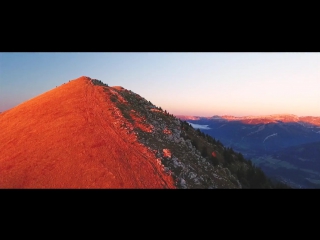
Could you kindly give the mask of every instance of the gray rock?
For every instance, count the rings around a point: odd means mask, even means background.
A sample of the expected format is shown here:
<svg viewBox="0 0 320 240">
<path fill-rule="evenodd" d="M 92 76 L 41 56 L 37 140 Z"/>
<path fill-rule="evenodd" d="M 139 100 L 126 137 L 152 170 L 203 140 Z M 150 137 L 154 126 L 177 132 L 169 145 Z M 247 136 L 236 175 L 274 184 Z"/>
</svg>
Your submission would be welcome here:
<svg viewBox="0 0 320 240">
<path fill-rule="evenodd" d="M 183 189 L 186 189 L 187 187 L 186 182 L 182 177 L 180 180 L 180 184 Z"/>
</svg>

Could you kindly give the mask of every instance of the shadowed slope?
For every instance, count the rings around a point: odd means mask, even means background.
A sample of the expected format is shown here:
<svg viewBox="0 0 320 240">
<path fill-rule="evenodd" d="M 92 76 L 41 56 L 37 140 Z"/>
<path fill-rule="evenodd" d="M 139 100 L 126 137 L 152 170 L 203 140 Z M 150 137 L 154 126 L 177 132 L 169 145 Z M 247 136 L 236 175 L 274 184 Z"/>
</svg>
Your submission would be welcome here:
<svg viewBox="0 0 320 240">
<path fill-rule="evenodd" d="M 0 188 L 175 188 L 172 177 L 164 173 L 162 166 L 157 163 L 155 155 L 146 147 L 138 143 L 135 134 L 126 131 L 118 125 L 118 121 L 112 110 L 116 106 L 110 99 L 110 91 L 104 91 L 104 86 L 94 86 L 88 77 L 81 77 L 25 102 L 10 110 L 3 112 L 0 116 Z"/>
</svg>

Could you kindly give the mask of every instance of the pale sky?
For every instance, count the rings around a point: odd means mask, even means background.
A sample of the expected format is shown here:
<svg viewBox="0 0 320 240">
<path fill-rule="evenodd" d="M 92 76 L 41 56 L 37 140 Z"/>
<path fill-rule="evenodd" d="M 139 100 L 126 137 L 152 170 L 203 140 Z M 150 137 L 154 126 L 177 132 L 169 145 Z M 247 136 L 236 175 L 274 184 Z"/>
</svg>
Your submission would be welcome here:
<svg viewBox="0 0 320 240">
<path fill-rule="evenodd" d="M 320 53 L 198 53 L 76 53 L 43 53 L 0 53 L 0 112 L 7 110 L 21 103 L 73 79 L 83 76 L 99 79 L 111 86 L 121 86 L 136 93 L 173 114 L 178 115 L 211 116 L 216 115 L 232 115 L 237 116 L 279 114 L 294 114 L 300 116 L 320 116 Z"/>
</svg>

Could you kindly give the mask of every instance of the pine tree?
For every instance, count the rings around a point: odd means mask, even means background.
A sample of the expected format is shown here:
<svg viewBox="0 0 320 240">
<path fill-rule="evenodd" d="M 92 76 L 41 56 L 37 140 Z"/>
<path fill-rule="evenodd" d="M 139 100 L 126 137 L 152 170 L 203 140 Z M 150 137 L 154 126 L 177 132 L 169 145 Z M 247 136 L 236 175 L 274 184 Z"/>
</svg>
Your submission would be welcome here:
<svg viewBox="0 0 320 240">
<path fill-rule="evenodd" d="M 205 146 L 203 146 L 201 153 L 201 154 L 203 157 L 207 157 L 208 156 L 207 151 L 207 147 Z"/>
</svg>

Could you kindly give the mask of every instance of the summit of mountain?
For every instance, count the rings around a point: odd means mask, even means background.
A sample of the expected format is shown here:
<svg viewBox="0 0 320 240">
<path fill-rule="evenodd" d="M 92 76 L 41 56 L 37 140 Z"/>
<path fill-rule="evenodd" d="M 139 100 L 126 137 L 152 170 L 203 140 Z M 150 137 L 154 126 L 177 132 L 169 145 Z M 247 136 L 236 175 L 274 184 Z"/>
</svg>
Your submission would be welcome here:
<svg viewBox="0 0 320 240">
<path fill-rule="evenodd" d="M 95 86 L 90 78 L 82 76 L 25 102 L 1 114 L 0 121 L 1 134 L 0 157 L 0 188 L 174 188 L 173 179 L 165 173 L 152 152 L 137 141 L 137 137 L 134 133 L 123 128 L 120 124 L 129 124 L 122 115 L 111 100 L 112 95 L 118 97 L 116 88 L 108 88 L 106 92 L 102 86 Z"/>
</svg>

